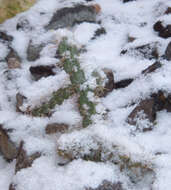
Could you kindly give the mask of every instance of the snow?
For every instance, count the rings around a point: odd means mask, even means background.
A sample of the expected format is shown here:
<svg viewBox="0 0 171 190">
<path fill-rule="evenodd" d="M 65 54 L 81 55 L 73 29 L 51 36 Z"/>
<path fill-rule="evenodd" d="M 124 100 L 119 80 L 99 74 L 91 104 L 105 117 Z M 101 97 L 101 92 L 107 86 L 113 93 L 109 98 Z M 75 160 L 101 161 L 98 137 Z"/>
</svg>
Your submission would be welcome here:
<svg viewBox="0 0 171 190">
<path fill-rule="evenodd" d="M 171 156 L 171 147 L 170 143 L 171 133 L 171 113 L 168 113 L 164 110 L 157 113 L 156 123 L 153 130 L 145 133 L 140 131 L 136 131 L 134 127 L 127 124 L 126 120 L 128 116 L 138 103 L 142 100 L 149 97 L 152 93 L 162 90 L 167 93 L 171 93 L 171 70 L 170 61 L 161 60 L 162 67 L 151 74 L 141 75 L 142 70 L 153 64 L 155 60 L 149 60 L 137 55 L 120 55 L 120 52 L 125 48 L 137 46 L 155 42 L 159 42 L 159 54 L 163 55 L 170 39 L 163 39 L 157 36 L 157 33 L 153 31 L 153 24 L 160 19 L 166 24 L 170 23 L 171 15 L 162 16 L 168 6 L 171 6 L 170 0 L 138 0 L 123 4 L 121 0 L 97 0 L 87 3 L 82 0 L 40 0 L 29 10 L 20 14 L 0 25 L 1 30 L 4 30 L 14 37 L 12 45 L 22 59 L 21 69 L 8 70 L 5 58 L 9 51 L 7 45 L 0 42 L 0 124 L 3 124 L 5 129 L 13 129 L 9 134 L 11 140 L 18 146 L 23 139 L 25 143 L 24 147 L 28 155 L 30 155 L 36 152 L 40 152 L 42 156 L 34 161 L 32 167 L 24 169 L 14 174 L 15 166 L 15 160 L 10 163 L 6 163 L 0 154 L 0 189 L 7 190 L 11 182 L 17 184 L 17 190 L 85 190 L 85 186 L 95 188 L 105 180 L 116 182 L 121 181 L 125 189 L 140 190 L 170 190 L 171 168 L 170 162 Z M 43 65 L 55 65 L 59 63 L 58 59 L 54 58 L 58 45 L 61 40 L 64 36 L 68 37 L 70 43 L 77 45 L 77 47 L 81 47 L 85 46 L 87 51 L 81 54 L 79 59 L 87 80 L 83 88 L 88 84 L 92 88 L 96 88 L 96 80 L 92 76 L 92 71 L 99 71 L 102 76 L 104 76 L 102 69 L 106 68 L 111 69 L 114 74 L 115 81 L 132 78 L 135 80 L 126 88 L 114 90 L 105 98 L 99 98 L 93 97 L 91 93 L 88 94 L 90 100 L 97 102 L 97 114 L 93 116 L 93 124 L 85 129 L 80 128 L 82 119 L 79 112 L 76 97 L 65 100 L 63 104 L 54 108 L 53 113 L 51 117 L 37 118 L 24 114 L 16 112 L 16 100 L 15 95 L 19 92 L 28 98 L 21 109 L 25 110 L 29 107 L 33 108 L 48 100 L 53 92 L 70 84 L 69 75 L 60 69 L 56 70 L 56 75 L 45 78 L 41 78 L 38 82 L 33 80 L 29 71 L 30 66 Z M 150 188 L 147 181 L 143 181 L 140 186 L 133 185 L 125 173 L 120 171 L 117 166 L 109 162 L 95 162 L 82 160 L 77 154 L 79 149 L 79 154 L 83 155 L 99 148 L 99 143 L 110 149 L 113 145 L 119 147 L 117 150 L 120 154 L 129 155 L 133 161 L 148 163 L 153 166 L 156 177 Z M 78 24 L 72 28 L 67 28 L 50 31 L 46 31 L 43 27 L 47 25 L 53 14 L 57 10 L 66 6 L 73 6 L 76 3 L 92 4 L 97 3 L 101 6 L 102 10 L 97 19 L 101 20 L 101 24 L 89 23 L 84 23 Z M 39 59 L 33 62 L 28 62 L 26 58 L 26 50 L 31 39 L 34 44 L 45 44 Z M 50 123 L 64 123 L 69 126 L 69 130 L 66 134 L 52 135 L 47 135 L 45 132 L 46 125 Z M 78 158 L 63 166 L 58 165 L 61 159 L 56 151 L 59 147 L 63 149 L 72 149 Z M 16 31 L 17 22 L 22 19 L 28 19 L 32 30 Z M 102 27 L 106 28 L 106 34 L 98 37 L 92 40 L 96 30 Z M 128 36 L 135 37 L 136 41 L 128 43 Z M 149 125 L 144 121 L 141 125 Z M 11 80 L 6 79 L 10 76 Z"/>
</svg>

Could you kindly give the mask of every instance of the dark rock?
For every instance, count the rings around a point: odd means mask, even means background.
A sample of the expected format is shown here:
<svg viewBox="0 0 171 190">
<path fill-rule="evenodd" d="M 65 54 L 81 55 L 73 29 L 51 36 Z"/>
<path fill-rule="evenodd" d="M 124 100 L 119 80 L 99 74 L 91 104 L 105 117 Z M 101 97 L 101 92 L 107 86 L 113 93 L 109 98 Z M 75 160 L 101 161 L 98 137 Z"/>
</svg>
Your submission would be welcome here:
<svg viewBox="0 0 171 190">
<path fill-rule="evenodd" d="M 10 48 L 10 52 L 8 54 L 6 58 L 7 64 L 9 69 L 14 69 L 22 67 L 21 66 L 21 60 L 17 52 L 12 48 Z"/>
<path fill-rule="evenodd" d="M 52 134 L 59 133 L 63 133 L 67 131 L 69 127 L 67 126 L 69 125 L 56 123 L 52 123 L 47 125 L 45 130 L 46 132 L 46 134 Z"/>
<path fill-rule="evenodd" d="M 57 11 L 53 16 L 50 22 L 45 28 L 49 30 L 52 29 L 56 30 L 60 28 L 70 27 L 75 26 L 73 25 L 77 23 L 88 22 L 96 22 L 96 16 L 100 8 L 98 8 L 96 4 L 96 6 L 91 5 L 91 6 L 80 5 L 80 4 L 73 7 L 66 7 Z"/>
<path fill-rule="evenodd" d="M 131 36 L 128 36 L 128 43 L 132 42 L 136 40 L 136 38 Z"/>
<path fill-rule="evenodd" d="M 28 31 L 32 30 L 32 26 L 31 28 L 29 21 L 25 18 L 21 17 L 18 22 L 16 26 L 16 29 L 19 30 Z"/>
<path fill-rule="evenodd" d="M 35 45 L 31 43 L 33 42 L 30 42 L 28 47 L 27 50 L 27 60 L 30 61 L 34 61 L 40 58 L 40 53 L 44 47 L 46 45 L 44 44 L 37 44 Z"/>
<path fill-rule="evenodd" d="M 164 25 L 161 21 L 157 21 L 154 25 L 153 28 L 157 33 L 158 31 L 159 36 L 163 38 L 167 38 L 171 37 L 171 25 L 168 25 L 164 26 Z"/>
<path fill-rule="evenodd" d="M 168 111 L 166 112 L 171 112 L 171 94 L 169 94 L 166 100 L 165 105 L 165 109 Z"/>
<path fill-rule="evenodd" d="M 102 35 L 105 35 L 106 33 L 106 31 L 104 27 L 102 27 L 98 29 L 95 31 L 94 37 L 93 35 L 92 39 L 93 40 Z"/>
<path fill-rule="evenodd" d="M 165 53 L 165 57 L 169 62 L 171 59 L 171 43 L 170 41 L 166 49 Z"/>
<path fill-rule="evenodd" d="M 99 186 L 96 188 L 85 188 L 85 190 L 123 190 L 122 184 L 120 182 L 116 183 L 114 183 L 104 180 L 106 181 L 102 181 L 104 182 Z"/>
<path fill-rule="evenodd" d="M 121 52 L 121 56 L 123 54 L 127 54 L 126 53 L 130 55 L 144 57 L 142 58 L 151 59 L 158 59 L 159 55 L 158 54 L 158 43 L 156 42 L 154 42 L 150 44 L 146 44 L 141 46 L 133 47 L 131 47 L 127 49 L 123 49 Z"/>
<path fill-rule="evenodd" d="M 36 81 L 42 78 L 42 77 L 46 77 L 55 75 L 55 72 L 53 70 L 55 66 L 51 65 L 52 66 L 45 66 L 42 65 L 38 66 L 31 66 L 29 70 L 30 70 L 30 72 Z"/>
<path fill-rule="evenodd" d="M 17 154 L 17 149 L 14 144 L 10 139 L 8 135 L 6 130 L 3 129 L 2 125 L 0 125 L 0 151 L 5 159 L 8 161 L 10 161 L 16 158 Z"/>
<path fill-rule="evenodd" d="M 128 86 L 132 83 L 134 79 L 125 79 L 118 82 L 115 82 L 115 89 L 117 89 L 124 88 Z"/>
<path fill-rule="evenodd" d="M 171 14 L 171 7 L 168 7 L 166 11 L 165 10 L 165 14 Z"/>
<path fill-rule="evenodd" d="M 23 145 L 24 147 L 24 143 L 23 140 L 20 144 L 20 145 L 16 161 L 15 173 L 16 173 L 22 169 L 26 168 L 31 167 L 32 164 L 34 160 L 40 157 L 41 155 L 41 154 L 37 152 L 33 154 L 30 156 L 27 155 L 26 150 L 25 152 Z"/>
<path fill-rule="evenodd" d="M 11 183 L 9 187 L 9 190 L 16 190 L 16 185 L 12 183 Z"/>
<path fill-rule="evenodd" d="M 148 98 L 150 99 L 143 100 L 140 102 L 130 114 L 128 117 L 128 120 L 127 120 L 130 125 L 133 125 L 137 127 L 137 130 L 142 130 L 143 132 L 147 131 L 152 130 L 152 125 L 149 124 L 151 123 L 153 123 L 155 121 L 156 117 L 156 110 L 154 109 L 155 105 L 155 101 L 154 98 Z M 149 123 L 147 126 L 139 126 L 139 121 L 145 121 L 143 120 L 148 120 Z"/>
<path fill-rule="evenodd" d="M 19 93 L 17 93 L 16 96 L 16 111 L 18 112 L 22 112 L 22 111 L 20 107 L 23 105 L 25 99 L 26 101 L 27 98 Z"/>
<path fill-rule="evenodd" d="M 136 0 L 123 0 L 123 4 L 124 3 L 135 1 Z"/>
<path fill-rule="evenodd" d="M 142 74 L 146 74 L 151 73 L 155 71 L 162 66 L 161 63 L 157 61 L 158 62 L 156 62 L 153 64 L 149 66 L 149 67 L 142 71 Z"/>
<path fill-rule="evenodd" d="M 13 37 L 9 35 L 7 35 L 4 31 L 0 31 L 0 41 L 5 42 L 12 42 L 13 41 Z"/>
<path fill-rule="evenodd" d="M 151 96 L 154 100 L 154 104 L 153 108 L 154 112 L 161 111 L 166 108 L 167 99 L 162 91 L 158 91 L 158 92 L 151 95 Z"/>
</svg>

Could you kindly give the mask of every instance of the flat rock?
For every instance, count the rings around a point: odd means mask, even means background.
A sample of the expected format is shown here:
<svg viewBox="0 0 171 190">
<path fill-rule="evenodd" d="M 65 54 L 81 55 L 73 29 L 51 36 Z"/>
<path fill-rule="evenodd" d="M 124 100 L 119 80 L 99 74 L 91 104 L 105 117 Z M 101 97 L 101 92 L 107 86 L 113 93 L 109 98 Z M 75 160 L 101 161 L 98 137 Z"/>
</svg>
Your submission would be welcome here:
<svg viewBox="0 0 171 190">
<path fill-rule="evenodd" d="M 167 38 L 171 37 L 171 25 L 167 24 L 169 25 L 165 25 L 161 22 L 163 21 L 157 21 L 153 26 L 154 31 L 158 32 L 159 36 L 163 38 Z"/>
<path fill-rule="evenodd" d="M 17 52 L 12 48 L 10 48 L 10 51 L 6 58 L 7 64 L 9 69 L 14 69 L 22 67 L 21 66 L 21 60 Z"/>
<path fill-rule="evenodd" d="M 165 54 L 166 59 L 169 61 L 171 60 L 171 43 L 170 41 L 166 49 Z"/>
<path fill-rule="evenodd" d="M 142 74 L 145 74 L 143 75 L 151 73 L 155 71 L 160 68 L 161 68 L 162 64 L 160 62 L 156 61 L 155 63 L 149 66 L 149 67 L 142 71 Z"/>
<path fill-rule="evenodd" d="M 73 25 L 77 23 L 88 22 L 96 22 L 96 16 L 100 10 L 100 6 L 98 5 L 92 5 L 90 6 L 82 5 L 79 4 L 73 7 L 66 7 L 59 10 L 54 14 L 51 20 L 47 26 L 45 27 L 47 30 L 51 30 L 52 29 L 56 30 L 60 28 L 70 27 L 75 26 Z"/>
<path fill-rule="evenodd" d="M 145 44 L 140 46 L 132 47 L 125 49 L 124 48 L 121 52 L 121 55 L 127 54 L 133 56 L 137 56 L 148 59 L 158 59 L 159 56 L 158 51 L 158 47 L 159 43 L 157 42 L 151 42 L 153 43 Z"/>
<path fill-rule="evenodd" d="M 120 182 L 116 183 L 114 183 L 104 180 L 106 181 L 102 181 L 104 182 L 99 186 L 96 188 L 87 188 L 84 190 L 124 190 L 121 183 Z"/>
<path fill-rule="evenodd" d="M 2 125 L 0 125 L 0 151 L 5 159 L 8 161 L 10 161 L 16 158 L 17 154 L 17 149 L 13 142 L 10 139 L 8 135 L 6 130 L 3 129 Z"/>
<path fill-rule="evenodd" d="M 59 133 L 63 133 L 67 131 L 69 127 L 68 125 L 64 124 L 60 123 L 62 124 L 56 123 L 52 123 L 47 125 L 45 130 L 46 132 L 46 134 L 52 134 Z"/>
<path fill-rule="evenodd" d="M 40 58 L 40 53 L 44 47 L 46 45 L 44 44 L 32 44 L 32 42 L 30 42 L 27 49 L 27 60 L 30 61 L 35 61 Z"/>
<path fill-rule="evenodd" d="M 135 80 L 130 78 L 128 79 L 124 79 L 120 81 L 116 82 L 115 83 L 115 89 L 125 88 L 126 87 L 130 85 L 130 84 Z"/>
<path fill-rule="evenodd" d="M 55 74 L 56 73 L 52 70 L 56 67 L 53 65 L 48 66 L 50 65 L 48 65 L 44 66 L 46 65 L 41 65 L 39 66 L 31 66 L 29 70 L 30 70 L 30 72 L 36 81 L 42 78 L 43 77 L 54 76 Z"/>
</svg>

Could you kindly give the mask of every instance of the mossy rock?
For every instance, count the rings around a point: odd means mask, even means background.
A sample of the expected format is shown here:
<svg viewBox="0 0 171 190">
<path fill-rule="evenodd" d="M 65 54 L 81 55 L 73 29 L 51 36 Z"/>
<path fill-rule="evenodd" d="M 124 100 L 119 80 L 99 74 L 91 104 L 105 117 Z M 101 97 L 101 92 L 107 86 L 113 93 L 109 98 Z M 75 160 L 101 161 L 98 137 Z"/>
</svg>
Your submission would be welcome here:
<svg viewBox="0 0 171 190">
<path fill-rule="evenodd" d="M 4 22 L 7 19 L 15 16 L 15 15 L 28 9 L 37 1 L 35 0 L 0 0 L 0 23 Z"/>
</svg>

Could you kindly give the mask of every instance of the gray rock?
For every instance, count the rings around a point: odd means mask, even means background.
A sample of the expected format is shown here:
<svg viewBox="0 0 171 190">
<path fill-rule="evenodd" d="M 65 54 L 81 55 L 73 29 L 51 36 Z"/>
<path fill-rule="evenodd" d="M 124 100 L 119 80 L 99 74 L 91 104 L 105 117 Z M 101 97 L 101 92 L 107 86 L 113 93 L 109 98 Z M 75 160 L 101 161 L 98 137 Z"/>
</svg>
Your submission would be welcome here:
<svg viewBox="0 0 171 190">
<path fill-rule="evenodd" d="M 171 60 L 171 43 L 170 41 L 166 49 L 165 54 L 166 59 L 169 61 Z"/>
<path fill-rule="evenodd" d="M 48 30 L 52 29 L 56 30 L 60 28 L 71 27 L 75 25 L 73 24 L 84 22 L 96 22 L 96 16 L 98 12 L 97 4 L 96 7 L 91 5 L 92 6 L 78 5 L 74 6 L 76 7 L 66 7 L 57 11 L 53 16 L 50 22 L 45 28 Z"/>
<path fill-rule="evenodd" d="M 159 55 L 158 53 L 158 49 L 159 43 L 157 42 L 151 42 L 153 43 L 145 44 L 140 46 L 127 48 L 128 49 L 124 49 L 121 51 L 121 55 L 127 54 L 133 56 L 137 56 L 148 59 L 158 59 Z"/>
<path fill-rule="evenodd" d="M 12 42 L 13 41 L 13 37 L 5 33 L 7 32 L 4 31 L 0 31 L 0 41 L 5 42 Z"/>
<path fill-rule="evenodd" d="M 35 44 L 37 45 L 32 44 L 32 42 L 30 42 L 28 47 L 27 50 L 27 60 L 30 61 L 34 61 L 40 58 L 40 53 L 44 47 L 46 45 L 44 44 L 37 44 L 39 45 Z"/>
</svg>

